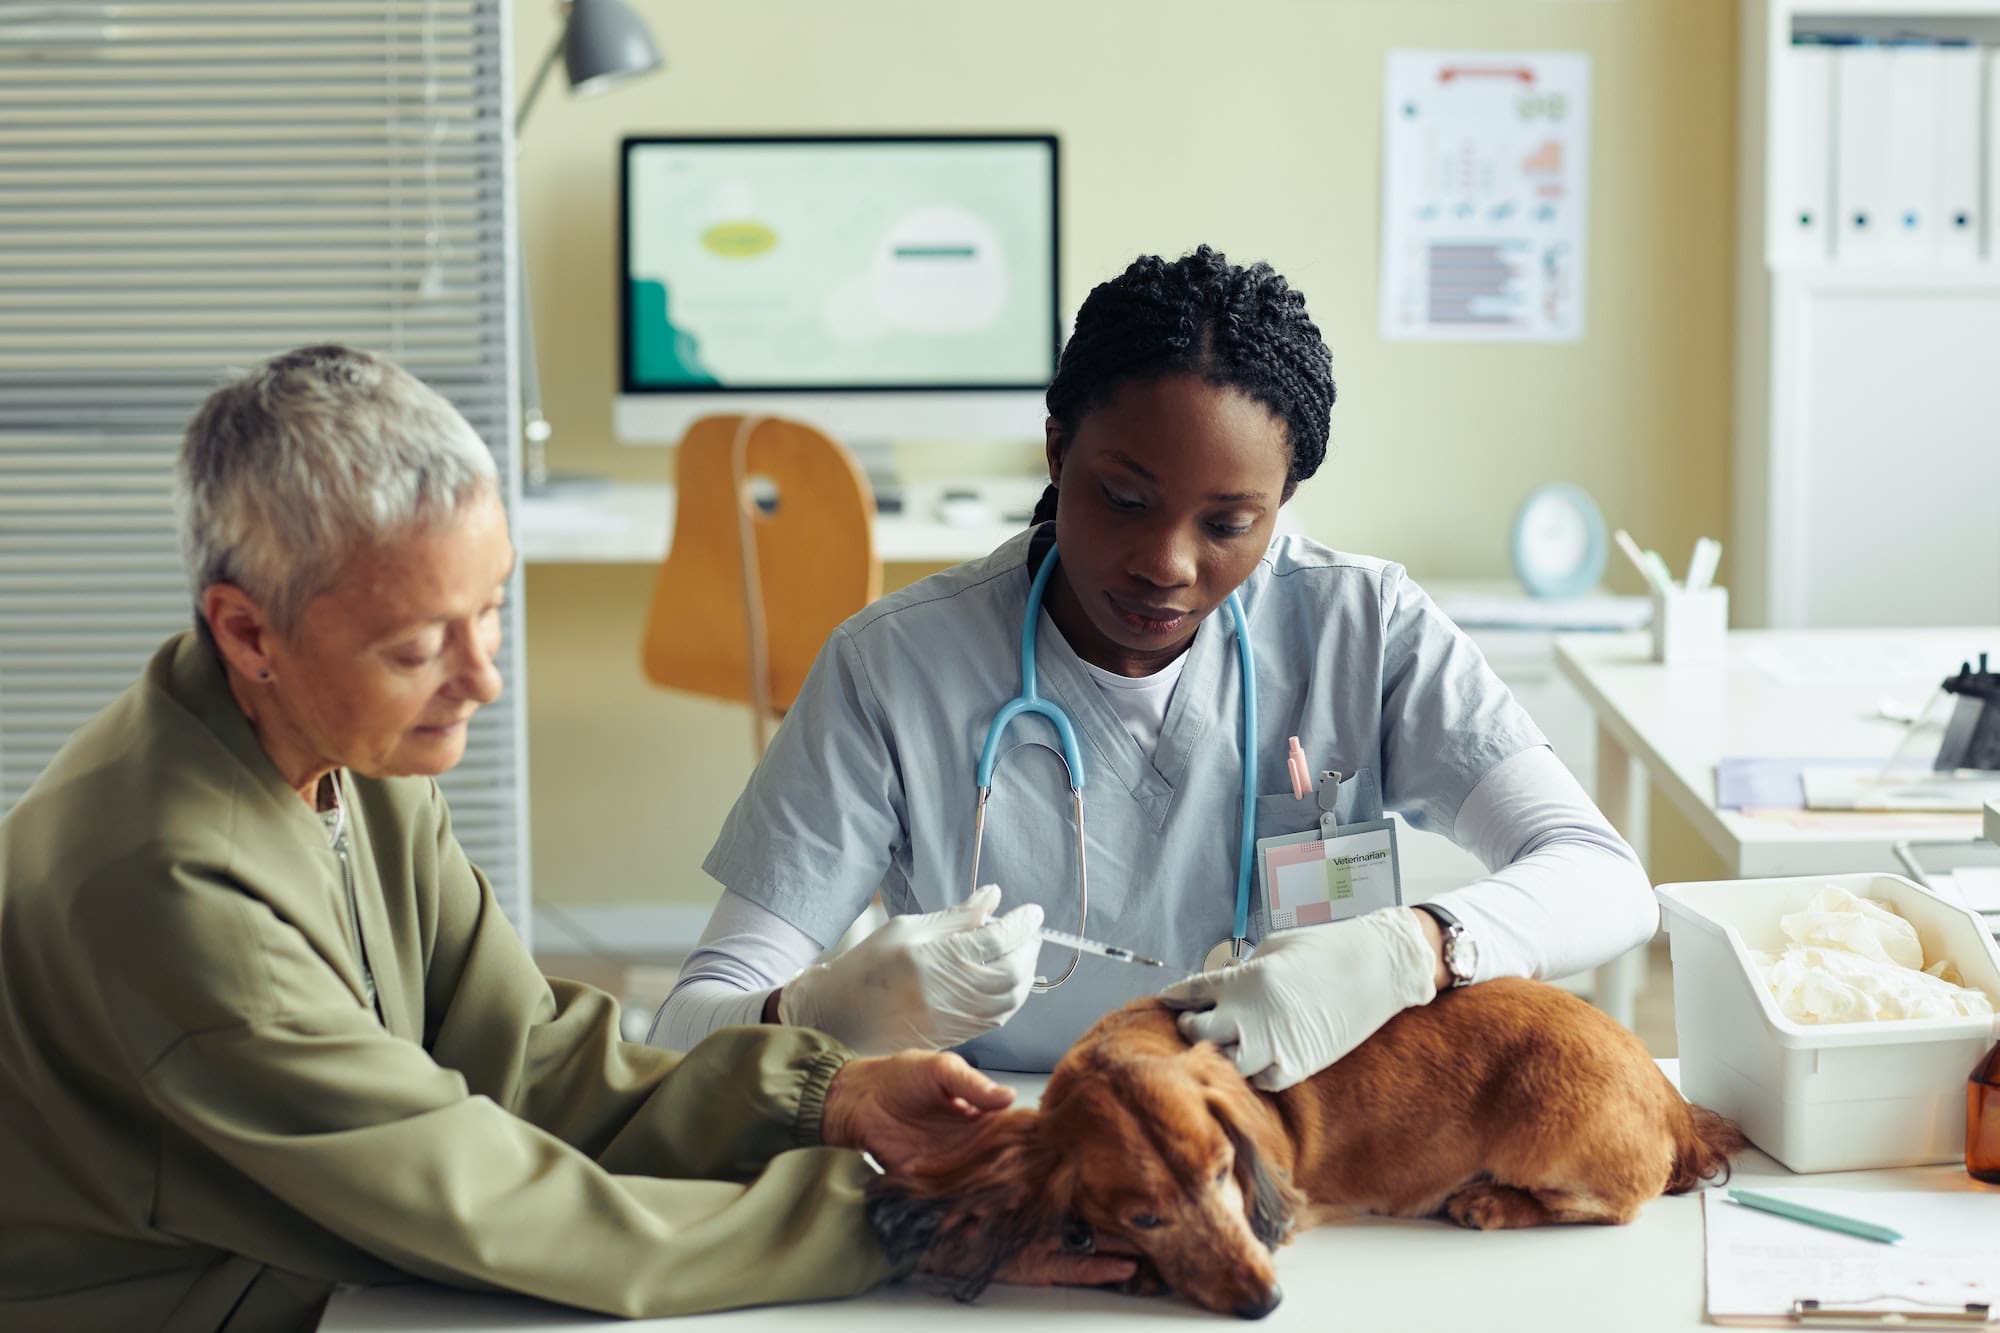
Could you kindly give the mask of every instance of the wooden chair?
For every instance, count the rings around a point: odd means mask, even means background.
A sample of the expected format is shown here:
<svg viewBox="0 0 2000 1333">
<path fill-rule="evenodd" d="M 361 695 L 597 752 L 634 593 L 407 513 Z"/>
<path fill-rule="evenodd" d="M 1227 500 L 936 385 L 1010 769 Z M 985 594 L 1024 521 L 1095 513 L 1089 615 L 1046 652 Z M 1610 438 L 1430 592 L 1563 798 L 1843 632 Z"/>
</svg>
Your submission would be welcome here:
<svg viewBox="0 0 2000 1333">
<path fill-rule="evenodd" d="M 653 594 L 641 648 L 644 671 L 655 684 L 753 704 L 758 752 L 763 749 L 767 720 L 791 707 L 820 648 L 835 627 L 882 593 L 882 572 L 873 537 L 874 500 L 864 475 L 847 449 L 809 425 L 774 417 L 714 416 L 695 421 L 678 447 L 674 533 Z M 776 487 L 775 505 L 767 511 L 751 495 L 758 481 Z"/>
</svg>

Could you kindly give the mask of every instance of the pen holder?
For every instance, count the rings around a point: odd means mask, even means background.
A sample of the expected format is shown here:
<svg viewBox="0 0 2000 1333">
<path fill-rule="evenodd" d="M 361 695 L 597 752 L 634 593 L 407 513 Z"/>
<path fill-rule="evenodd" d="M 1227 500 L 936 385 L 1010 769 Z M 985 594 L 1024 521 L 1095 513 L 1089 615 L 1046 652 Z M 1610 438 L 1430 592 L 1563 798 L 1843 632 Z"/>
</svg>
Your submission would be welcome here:
<svg viewBox="0 0 2000 1333">
<path fill-rule="evenodd" d="M 1712 586 L 1692 591 L 1677 586 L 1664 593 L 1654 592 L 1653 605 L 1651 655 L 1654 661 L 1670 665 L 1714 665 L 1723 660 L 1728 620 L 1727 588 Z"/>
</svg>

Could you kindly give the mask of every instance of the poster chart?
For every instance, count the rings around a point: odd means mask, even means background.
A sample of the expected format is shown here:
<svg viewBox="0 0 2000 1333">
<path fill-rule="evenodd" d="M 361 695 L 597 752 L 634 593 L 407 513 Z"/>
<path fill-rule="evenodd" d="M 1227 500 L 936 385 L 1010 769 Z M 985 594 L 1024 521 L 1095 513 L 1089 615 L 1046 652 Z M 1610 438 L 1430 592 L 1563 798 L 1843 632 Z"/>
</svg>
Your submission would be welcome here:
<svg viewBox="0 0 2000 1333">
<path fill-rule="evenodd" d="M 1590 103 L 1590 57 L 1580 53 L 1391 51 L 1385 71 L 1381 324 L 1384 338 L 1407 340 L 1567 341 L 1579 338 L 1584 328 Z"/>
</svg>

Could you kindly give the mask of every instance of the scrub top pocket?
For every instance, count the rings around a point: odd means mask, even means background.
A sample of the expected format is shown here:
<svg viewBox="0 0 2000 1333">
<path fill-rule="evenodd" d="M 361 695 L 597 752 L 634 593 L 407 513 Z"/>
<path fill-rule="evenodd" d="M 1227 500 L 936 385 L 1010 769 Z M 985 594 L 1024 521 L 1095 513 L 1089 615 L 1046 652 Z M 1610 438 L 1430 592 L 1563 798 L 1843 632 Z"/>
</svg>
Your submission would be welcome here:
<svg viewBox="0 0 2000 1333">
<path fill-rule="evenodd" d="M 1302 800 L 1287 791 L 1261 796 L 1256 801 L 1256 837 L 1263 838 L 1317 829 L 1319 811 L 1315 796 L 1310 793 Z M 1382 819 L 1383 809 L 1378 785 L 1373 769 L 1362 768 L 1341 782 L 1336 802 L 1336 820 L 1341 825 Z"/>
</svg>

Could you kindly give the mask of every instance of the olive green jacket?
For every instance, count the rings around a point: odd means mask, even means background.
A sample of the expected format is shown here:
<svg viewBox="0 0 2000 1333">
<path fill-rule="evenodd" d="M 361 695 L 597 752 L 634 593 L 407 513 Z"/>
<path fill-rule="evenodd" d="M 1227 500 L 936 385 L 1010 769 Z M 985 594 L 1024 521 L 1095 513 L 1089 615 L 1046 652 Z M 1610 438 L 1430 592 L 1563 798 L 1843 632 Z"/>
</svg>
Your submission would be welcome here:
<svg viewBox="0 0 2000 1333">
<path fill-rule="evenodd" d="M 513 1290 L 602 1312 L 650 1316 L 859 1293 L 893 1274 L 864 1217 L 861 1157 L 816 1146 L 826 1088 L 849 1053 L 814 1031 L 772 1028 L 721 1031 L 683 1058 L 618 1040 L 615 1002 L 591 988 L 543 978 L 458 844 L 433 781 L 341 777 L 358 942 L 339 856 L 323 824 L 271 766 L 229 691 L 215 652 L 191 632 L 168 642 L 135 685 L 73 737 L 0 827 L 0 1329 L 311 1328 L 334 1283 L 392 1280 L 405 1272 L 468 1287 Z"/>
</svg>

